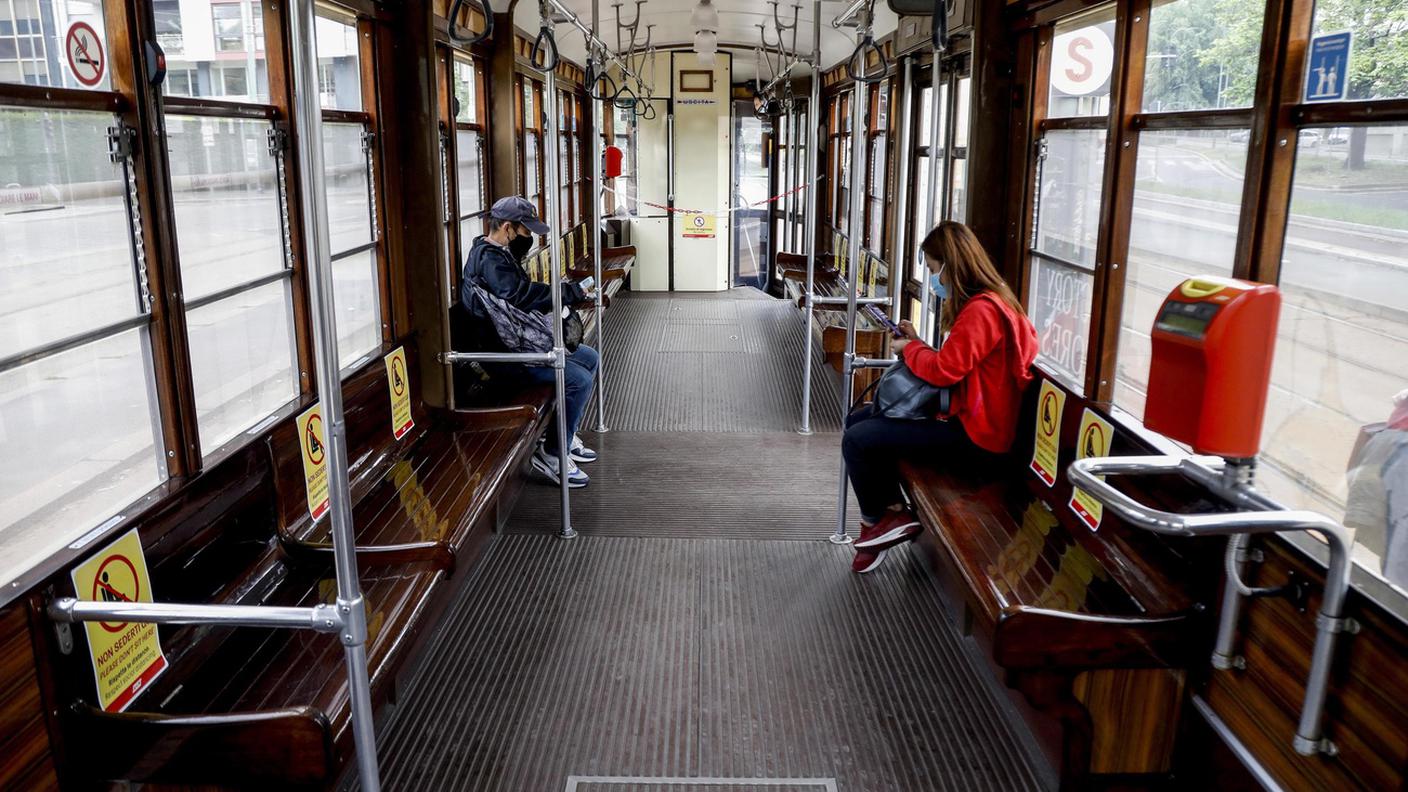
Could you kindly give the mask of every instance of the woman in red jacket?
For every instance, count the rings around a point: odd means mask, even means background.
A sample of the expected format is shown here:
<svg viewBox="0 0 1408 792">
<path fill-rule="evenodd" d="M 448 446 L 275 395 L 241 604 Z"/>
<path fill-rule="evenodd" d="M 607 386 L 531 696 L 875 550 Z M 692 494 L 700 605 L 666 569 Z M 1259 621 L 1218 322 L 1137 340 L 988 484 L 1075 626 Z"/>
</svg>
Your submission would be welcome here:
<svg viewBox="0 0 1408 792">
<path fill-rule="evenodd" d="M 931 276 L 932 291 L 943 299 L 940 322 L 948 338 L 939 351 L 923 343 L 911 322 L 900 323 L 906 337 L 893 342 L 894 351 L 917 376 L 935 385 L 952 388 L 951 411 L 932 420 L 913 421 L 875 416 L 870 406 L 850 416 L 843 439 L 843 454 L 863 519 L 852 570 L 863 574 L 881 565 L 888 548 L 912 539 L 922 530 L 916 517 L 904 506 L 898 483 L 898 464 L 902 459 L 925 458 L 977 461 L 1007 452 L 1014 440 L 1022 392 L 1032 379 L 1030 368 L 1038 350 L 1037 334 L 1010 287 L 1002 279 L 972 231 L 961 223 L 945 221 L 932 230 L 920 244 Z"/>
</svg>

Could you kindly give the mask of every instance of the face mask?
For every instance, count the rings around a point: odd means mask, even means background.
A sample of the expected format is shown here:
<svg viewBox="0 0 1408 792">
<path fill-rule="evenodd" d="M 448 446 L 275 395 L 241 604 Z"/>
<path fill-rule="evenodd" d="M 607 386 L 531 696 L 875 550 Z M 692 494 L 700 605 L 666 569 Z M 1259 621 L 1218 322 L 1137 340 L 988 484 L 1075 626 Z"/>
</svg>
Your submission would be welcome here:
<svg viewBox="0 0 1408 792">
<path fill-rule="evenodd" d="M 526 237 L 517 237 L 510 241 L 508 246 L 510 252 L 517 260 L 521 261 L 533 246 L 533 239 L 531 235 Z"/>
<path fill-rule="evenodd" d="M 947 288 L 943 283 L 941 277 L 944 268 L 942 266 L 940 272 L 931 274 L 929 280 L 931 293 L 939 300 L 946 300 L 948 297 Z"/>
</svg>

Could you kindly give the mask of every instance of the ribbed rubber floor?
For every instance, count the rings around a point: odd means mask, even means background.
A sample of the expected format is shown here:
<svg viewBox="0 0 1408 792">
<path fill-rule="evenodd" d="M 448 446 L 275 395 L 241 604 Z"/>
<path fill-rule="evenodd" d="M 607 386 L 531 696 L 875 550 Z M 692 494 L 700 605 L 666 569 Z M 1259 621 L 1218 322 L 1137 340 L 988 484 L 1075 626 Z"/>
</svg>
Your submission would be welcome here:
<svg viewBox="0 0 1408 792">
<path fill-rule="evenodd" d="M 570 783 L 583 792 L 690 789 L 650 778 L 795 779 L 782 789 L 817 790 L 794 780 L 831 779 L 839 790 L 989 790 L 999 792 L 1039 788 L 1028 761 L 941 611 L 935 584 L 919 556 L 902 547 L 883 568 L 861 579 L 849 573 L 850 549 L 817 542 L 582 537 L 569 543 L 546 536 L 502 536 L 471 573 L 467 595 L 440 629 L 423 673 L 411 682 L 380 734 L 383 783 L 390 790 L 566 790 Z M 586 786 L 573 777 L 639 778 L 641 782 Z"/>
<path fill-rule="evenodd" d="M 773 299 L 755 289 L 739 289 L 718 295 L 622 293 L 606 314 L 606 412 L 608 428 L 621 431 L 785 432 L 800 426 L 802 360 L 806 326 L 797 307 L 788 301 Z M 839 374 L 824 365 L 814 336 L 811 423 L 814 431 L 840 430 Z"/>
<path fill-rule="evenodd" d="M 582 534 L 596 536 L 657 536 L 711 538 L 819 540 L 834 531 L 840 455 L 837 433 L 802 436 L 794 433 L 630 432 L 616 430 L 600 435 L 582 432 L 583 440 L 599 452 L 599 461 L 583 466 L 593 482 L 588 487 L 572 491 L 573 526 Z M 559 491 L 541 479 L 525 488 L 506 530 L 515 533 L 556 532 L 561 524 Z M 859 512 L 852 497 L 848 510 L 853 522 Z"/>
</svg>

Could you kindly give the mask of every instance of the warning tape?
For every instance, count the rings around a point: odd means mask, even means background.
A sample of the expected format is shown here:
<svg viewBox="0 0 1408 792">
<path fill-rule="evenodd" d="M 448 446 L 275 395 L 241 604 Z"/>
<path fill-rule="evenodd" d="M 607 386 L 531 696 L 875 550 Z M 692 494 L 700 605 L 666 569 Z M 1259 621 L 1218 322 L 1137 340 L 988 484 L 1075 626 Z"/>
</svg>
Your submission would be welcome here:
<svg viewBox="0 0 1408 792">
<path fill-rule="evenodd" d="M 754 202 L 720 208 L 711 210 L 678 208 L 638 199 L 639 204 L 672 213 L 707 215 L 716 217 L 729 215 L 734 212 L 743 211 L 772 203 L 799 192 L 820 181 L 820 177 L 811 183 L 800 185 L 780 194 Z M 604 192 L 609 193 L 614 197 L 619 197 L 617 192 L 612 188 L 604 188 Z M 614 217 L 608 217 L 602 219 L 621 219 Z"/>
</svg>

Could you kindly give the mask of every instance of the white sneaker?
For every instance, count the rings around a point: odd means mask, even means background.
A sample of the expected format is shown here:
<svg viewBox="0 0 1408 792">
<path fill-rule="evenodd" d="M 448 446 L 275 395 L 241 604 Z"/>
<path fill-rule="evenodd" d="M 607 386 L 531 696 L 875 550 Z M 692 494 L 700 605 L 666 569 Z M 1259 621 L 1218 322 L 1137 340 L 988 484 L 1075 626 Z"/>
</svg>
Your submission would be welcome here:
<svg viewBox="0 0 1408 792">
<path fill-rule="evenodd" d="M 547 453 L 544 446 L 540 446 L 535 450 L 531 463 L 534 470 L 556 484 L 560 484 L 561 479 L 558 474 L 559 466 L 559 455 Z M 568 484 L 570 488 L 579 488 L 587 486 L 590 478 L 568 457 Z"/>
<path fill-rule="evenodd" d="M 570 458 L 576 462 L 581 463 L 590 463 L 595 461 L 599 458 L 597 452 L 585 446 L 581 438 L 574 433 L 571 443 L 569 453 Z"/>
</svg>

